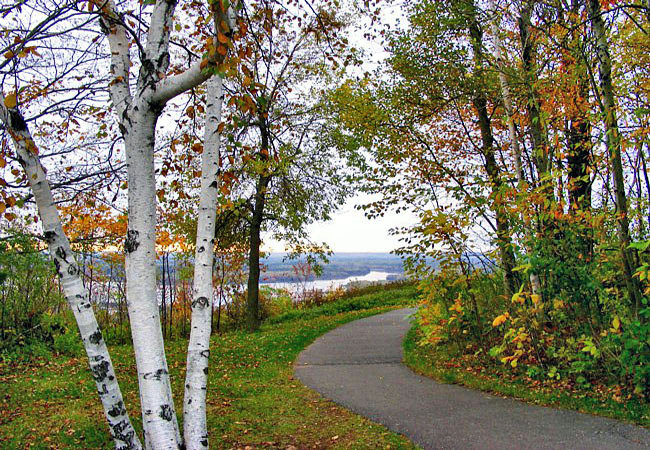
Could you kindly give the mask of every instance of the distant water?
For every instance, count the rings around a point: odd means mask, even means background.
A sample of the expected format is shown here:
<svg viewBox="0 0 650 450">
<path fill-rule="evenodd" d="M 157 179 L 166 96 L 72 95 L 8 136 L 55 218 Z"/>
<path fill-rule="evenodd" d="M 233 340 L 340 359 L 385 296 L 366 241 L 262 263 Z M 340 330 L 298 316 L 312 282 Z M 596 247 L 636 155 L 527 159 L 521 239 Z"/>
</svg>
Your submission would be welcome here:
<svg viewBox="0 0 650 450">
<path fill-rule="evenodd" d="M 292 282 L 280 282 L 260 283 L 264 286 L 267 286 L 275 288 L 282 288 L 290 290 L 302 289 L 304 287 L 308 290 L 316 289 L 325 291 L 335 289 L 339 287 L 344 286 L 352 282 L 359 281 L 368 281 L 372 282 L 377 281 L 385 281 L 391 275 L 398 275 L 398 274 L 380 271 L 371 271 L 367 274 L 362 276 L 353 276 L 342 279 L 326 280 L 319 280 L 319 279 L 302 283 Z"/>
</svg>

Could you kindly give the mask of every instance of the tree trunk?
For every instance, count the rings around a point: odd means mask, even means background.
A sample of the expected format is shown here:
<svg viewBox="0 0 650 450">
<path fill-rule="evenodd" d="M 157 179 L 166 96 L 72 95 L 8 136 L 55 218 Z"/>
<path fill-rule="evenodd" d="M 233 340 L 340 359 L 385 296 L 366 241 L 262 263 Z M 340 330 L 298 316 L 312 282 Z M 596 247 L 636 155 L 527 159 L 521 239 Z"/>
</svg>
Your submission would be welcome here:
<svg viewBox="0 0 650 450">
<path fill-rule="evenodd" d="M 213 277 L 214 246 L 217 202 L 218 198 L 218 177 L 220 153 L 220 135 L 218 128 L 221 121 L 221 112 L 223 99 L 222 78 L 215 75 L 208 83 L 207 94 L 205 135 L 202 162 L 201 188 L 198 217 L 194 271 L 191 329 L 188 347 L 184 405 L 184 437 L 187 450 L 207 448 L 208 442 L 206 407 L 207 379 L 211 330 L 212 307 L 214 294 Z"/>
<path fill-rule="evenodd" d="M 495 214 L 497 232 L 497 245 L 502 268 L 504 272 L 504 287 L 506 296 L 511 297 L 518 289 L 519 279 L 514 271 L 515 263 L 515 258 L 510 235 L 509 222 L 507 214 L 500 200 L 503 184 L 499 168 L 496 161 L 490 117 L 487 108 L 487 101 L 483 86 L 476 88 L 472 101 L 477 113 L 482 142 L 482 153 L 485 161 L 484 166 L 491 186 L 493 201 L 492 208 Z M 484 57 L 482 47 L 483 34 L 478 23 L 475 10 L 473 10 L 473 15 L 469 23 L 469 30 L 472 47 L 474 51 L 475 76 L 479 78 L 481 85 L 485 81 L 483 71 Z"/>
<path fill-rule="evenodd" d="M 161 256 L 161 284 L 162 288 L 161 299 L 162 323 L 162 327 L 163 337 L 167 336 L 166 335 L 167 316 L 166 293 L 166 273 L 165 268 L 166 252 L 163 252 Z"/>
<path fill-rule="evenodd" d="M 173 310 L 176 298 L 176 284 L 175 271 L 173 272 L 174 276 L 172 279 L 172 273 L 170 268 L 169 259 L 167 261 L 167 279 L 169 280 L 170 300 L 170 309 L 168 325 L 168 332 L 170 339 L 173 335 Z"/>
<path fill-rule="evenodd" d="M 261 231 L 266 193 L 266 189 L 270 181 L 270 177 L 262 175 L 257 183 L 253 213 L 251 220 L 249 244 L 249 270 L 247 300 L 247 326 L 250 331 L 254 331 L 260 328 L 259 302 L 260 255 Z"/>
<path fill-rule="evenodd" d="M 260 325 L 259 302 L 260 255 L 261 234 L 266 196 L 266 191 L 271 180 L 271 176 L 263 172 L 259 176 L 255 194 L 253 212 L 250 223 L 249 258 L 249 270 L 247 300 L 247 325 L 249 330 L 252 331 L 258 330 Z M 259 120 L 261 125 L 259 126 L 261 138 L 261 145 L 260 158 L 264 161 L 268 159 L 269 139 L 269 130 L 262 113 L 260 112 Z"/>
<path fill-rule="evenodd" d="M 591 192 L 590 169 L 592 165 L 590 153 L 592 148 L 591 137 L 591 125 L 589 119 L 589 75 L 581 51 L 581 40 L 577 30 L 571 32 L 569 46 L 574 55 L 574 63 L 575 93 L 572 107 L 569 111 L 568 122 L 566 129 L 569 153 L 567 157 L 568 173 L 568 190 L 570 210 L 589 211 L 591 207 Z M 581 1 L 573 0 L 571 6 L 572 12 L 575 17 L 580 17 Z M 577 24 L 573 22 L 566 24 L 567 29 L 575 29 Z M 565 61 L 566 64 L 571 64 L 571 61 Z"/>
<path fill-rule="evenodd" d="M 549 175 L 550 168 L 549 151 L 546 135 L 543 126 L 539 102 L 539 97 L 536 89 L 537 75 L 537 71 L 534 62 L 534 48 L 531 33 L 531 11 L 532 7 L 531 3 L 526 3 L 523 8 L 519 20 L 519 27 L 522 50 L 522 58 L 525 80 L 525 89 L 527 98 L 526 107 L 530 122 L 530 128 L 533 145 L 533 159 L 537 168 L 540 185 L 543 185 L 549 181 L 544 179 Z"/>
<path fill-rule="evenodd" d="M 629 297 L 636 315 L 638 316 L 642 296 L 640 287 L 633 275 L 636 268 L 636 252 L 632 249 L 628 248 L 631 241 L 629 229 L 629 223 L 627 202 L 621 155 L 621 140 L 616 113 L 616 107 L 612 79 L 612 69 L 605 24 L 598 0 L 587 0 L 591 25 L 596 43 L 596 54 L 599 64 L 599 73 L 602 115 L 606 133 L 606 142 L 609 154 L 613 177 L 616 206 L 617 232 L 623 266 L 624 278 Z"/>
<path fill-rule="evenodd" d="M 518 184 L 520 185 L 524 182 L 523 174 L 521 153 L 521 149 L 513 118 L 514 114 L 514 110 L 510 88 L 505 71 L 505 66 L 503 56 L 503 48 L 499 28 L 498 13 L 495 0 L 490 0 L 490 4 L 494 17 L 491 26 L 494 42 L 496 62 L 500 85 L 506 116 L 508 126 L 510 145 L 514 158 L 516 176 Z"/>
<path fill-rule="evenodd" d="M 84 288 L 79 267 L 76 262 L 67 237 L 64 232 L 44 170 L 37 155 L 38 150 L 23 118 L 17 109 L 9 109 L 4 106 L 4 96 L 0 95 L 0 110 L 2 121 L 14 141 L 19 161 L 26 173 L 26 177 L 29 181 L 39 213 L 45 238 L 48 244 L 49 251 L 57 270 L 65 297 L 75 317 L 88 358 L 91 372 L 96 384 L 110 431 L 117 449 L 140 449 L 141 445 L 127 413 L 109 353 L 94 314 L 88 292 Z"/>
<path fill-rule="evenodd" d="M 135 356 L 138 372 L 140 397 L 146 442 L 155 449 L 178 448 L 179 430 L 174 407 L 161 327 L 157 298 L 155 241 L 156 237 L 156 203 L 154 169 L 154 138 L 157 116 L 148 105 L 138 105 L 129 112 L 129 120 L 122 123 L 125 142 L 128 173 L 128 199 L 129 209 L 127 234 L 124 246 L 125 254 L 127 306 L 129 313 Z"/>
<path fill-rule="evenodd" d="M 503 58 L 503 47 L 500 34 L 498 17 L 498 13 L 495 0 L 491 0 L 490 5 L 493 12 L 494 18 L 492 22 L 492 33 L 494 37 L 495 53 L 501 91 L 508 125 L 510 145 L 513 151 L 517 181 L 520 188 L 523 186 L 524 179 L 522 166 L 521 149 L 513 118 L 514 114 L 514 109 L 508 81 L 505 72 L 505 66 Z M 529 276 L 532 292 L 537 295 L 541 295 L 541 285 L 537 274 L 531 272 Z M 527 252 L 530 252 L 530 248 L 527 248 Z"/>
</svg>

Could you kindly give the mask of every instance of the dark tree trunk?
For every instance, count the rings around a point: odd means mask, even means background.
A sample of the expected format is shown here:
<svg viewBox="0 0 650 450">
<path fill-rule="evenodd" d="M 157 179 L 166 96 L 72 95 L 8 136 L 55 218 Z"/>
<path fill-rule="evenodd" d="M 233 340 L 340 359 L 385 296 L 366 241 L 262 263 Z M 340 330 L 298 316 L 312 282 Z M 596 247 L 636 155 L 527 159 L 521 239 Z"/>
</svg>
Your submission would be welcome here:
<svg viewBox="0 0 650 450">
<path fill-rule="evenodd" d="M 251 218 L 249 248 L 249 270 L 247 298 L 247 326 L 250 331 L 254 331 L 258 329 L 260 325 L 259 302 L 260 257 L 261 232 L 266 194 L 266 190 L 270 181 L 270 177 L 266 176 L 261 176 L 257 183 L 254 205 L 253 214 Z"/>
<path fill-rule="evenodd" d="M 612 68 L 606 32 L 606 26 L 598 0 L 588 0 L 588 5 L 591 24 L 596 44 L 596 52 L 599 68 L 600 87 L 602 114 L 606 132 L 606 141 L 610 159 L 616 203 L 616 213 L 618 237 L 623 267 L 624 279 L 633 310 L 638 317 L 642 296 L 639 281 L 633 275 L 638 263 L 638 256 L 634 250 L 629 248 L 631 241 L 629 226 L 628 210 L 621 154 L 621 140 L 616 113 L 616 107 L 612 79 Z"/>
<path fill-rule="evenodd" d="M 261 233 L 262 224 L 264 219 L 264 212 L 267 190 L 271 180 L 271 177 L 264 168 L 257 182 L 253 210 L 250 225 L 249 252 L 249 270 L 247 298 L 247 326 L 250 331 L 258 330 L 260 325 L 259 302 L 260 255 Z M 263 112 L 260 110 L 260 120 L 261 150 L 259 156 L 262 161 L 268 160 L 269 140 L 269 129 L 263 116 Z"/>
<path fill-rule="evenodd" d="M 643 171 L 644 179 L 646 190 L 646 195 L 648 196 L 648 200 L 650 203 L 650 181 L 648 173 L 647 163 L 646 162 L 645 153 L 643 149 L 643 144 L 640 147 L 640 153 L 641 163 Z M 648 226 L 650 226 L 650 210 L 649 208 L 647 220 L 648 222 Z"/>
<path fill-rule="evenodd" d="M 533 159 L 537 169 L 540 185 L 550 169 L 549 162 L 549 154 L 546 136 L 543 127 L 540 110 L 539 99 L 536 89 L 537 73 L 534 58 L 534 47 L 531 32 L 531 15 L 532 5 L 526 2 L 519 18 L 519 28 L 522 51 L 522 58 L 525 80 L 525 90 L 527 99 L 526 104 L 527 113 L 530 121 L 530 131 L 533 144 Z"/>
<path fill-rule="evenodd" d="M 486 95 L 481 85 L 474 94 L 473 104 L 476 109 L 482 140 L 482 153 L 485 161 L 484 166 L 491 186 L 493 201 L 492 208 L 496 216 L 497 244 L 501 266 L 504 272 L 504 287 L 506 296 L 510 297 L 517 291 L 520 281 L 514 271 L 515 263 L 515 258 L 510 235 L 509 222 L 507 214 L 498 194 L 504 186 L 496 159 L 494 145 L 494 140 L 491 127 L 491 120 L 488 112 Z M 475 69 L 478 77 L 482 77 L 484 57 L 482 47 L 482 40 L 483 36 L 475 12 L 469 23 L 469 31 L 475 58 Z"/>
<path fill-rule="evenodd" d="M 581 39 L 576 29 L 571 36 L 569 44 L 574 55 L 575 85 L 576 94 L 573 103 L 573 107 L 568 116 L 567 136 L 569 153 L 567 157 L 568 173 L 568 193 L 571 210 L 587 211 L 591 209 L 591 192 L 590 169 L 592 162 L 590 157 L 592 148 L 591 135 L 591 124 L 589 118 L 589 75 L 581 54 Z M 577 0 L 572 1 L 572 12 L 578 18 L 582 2 Z M 572 23 L 567 25 L 572 27 L 577 24 Z"/>
</svg>

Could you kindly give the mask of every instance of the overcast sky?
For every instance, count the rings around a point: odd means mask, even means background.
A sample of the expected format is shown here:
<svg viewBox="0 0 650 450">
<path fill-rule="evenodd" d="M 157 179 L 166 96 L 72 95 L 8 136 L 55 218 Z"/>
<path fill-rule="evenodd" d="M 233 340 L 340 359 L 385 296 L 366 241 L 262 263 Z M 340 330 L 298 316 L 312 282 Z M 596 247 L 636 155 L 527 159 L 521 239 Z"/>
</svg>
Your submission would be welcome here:
<svg viewBox="0 0 650 450">
<path fill-rule="evenodd" d="M 312 224 L 308 229 L 309 235 L 314 243 L 326 242 L 335 253 L 352 252 L 389 252 L 401 246 L 397 236 L 392 236 L 388 233 L 390 228 L 411 225 L 417 222 L 417 218 L 407 212 L 402 212 L 398 214 L 391 212 L 378 219 L 367 219 L 362 211 L 356 210 L 354 206 L 364 202 L 365 197 L 358 196 L 349 200 L 338 212 L 334 213 L 331 221 Z M 285 251 L 284 243 L 267 238 L 264 244 L 265 250 L 273 252 L 281 252 Z"/>
</svg>

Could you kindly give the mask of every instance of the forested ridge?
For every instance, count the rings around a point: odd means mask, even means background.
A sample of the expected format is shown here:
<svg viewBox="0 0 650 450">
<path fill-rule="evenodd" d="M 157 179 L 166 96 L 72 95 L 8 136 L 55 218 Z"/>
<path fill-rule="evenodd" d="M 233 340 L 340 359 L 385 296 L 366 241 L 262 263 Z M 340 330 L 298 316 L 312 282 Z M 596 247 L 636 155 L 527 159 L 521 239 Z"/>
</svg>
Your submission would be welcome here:
<svg viewBox="0 0 650 450">
<path fill-rule="evenodd" d="M 414 223 L 391 231 L 403 244 L 396 250 L 420 300 L 415 329 L 409 336 L 407 359 L 422 372 L 457 367 L 483 380 L 506 379 L 526 392 L 561 391 L 591 412 L 590 402 L 615 402 L 625 419 L 648 424 L 650 360 L 650 3 L 612 0 L 502 0 L 308 1 L 28 0 L 0 4 L 0 127 L 0 377 L 13 381 L 24 368 L 34 369 L 54 355 L 76 366 L 83 350 L 115 448 L 205 448 L 247 441 L 215 434 L 210 415 L 210 354 L 226 331 L 225 343 L 281 335 L 284 322 L 322 331 L 360 315 L 412 303 L 416 294 L 408 282 L 385 292 L 376 285 L 360 296 L 341 288 L 326 292 L 304 288 L 332 259 L 331 273 L 356 274 L 360 270 L 309 235 L 310 226 L 333 219 L 347 201 L 358 205 L 369 219 L 409 214 Z M 272 240 L 287 245 L 280 268 L 304 284 L 294 291 L 266 287 L 265 243 Z M 287 354 L 295 355 L 308 339 L 283 339 Z M 170 369 L 165 345 L 185 352 Z M 368 258 L 368 267 L 394 267 L 394 262 Z M 121 393 L 124 376 L 138 390 Z M 0 426 L 15 419 L 0 416 Z M 274 362 L 285 362 L 280 350 Z"/>
</svg>

